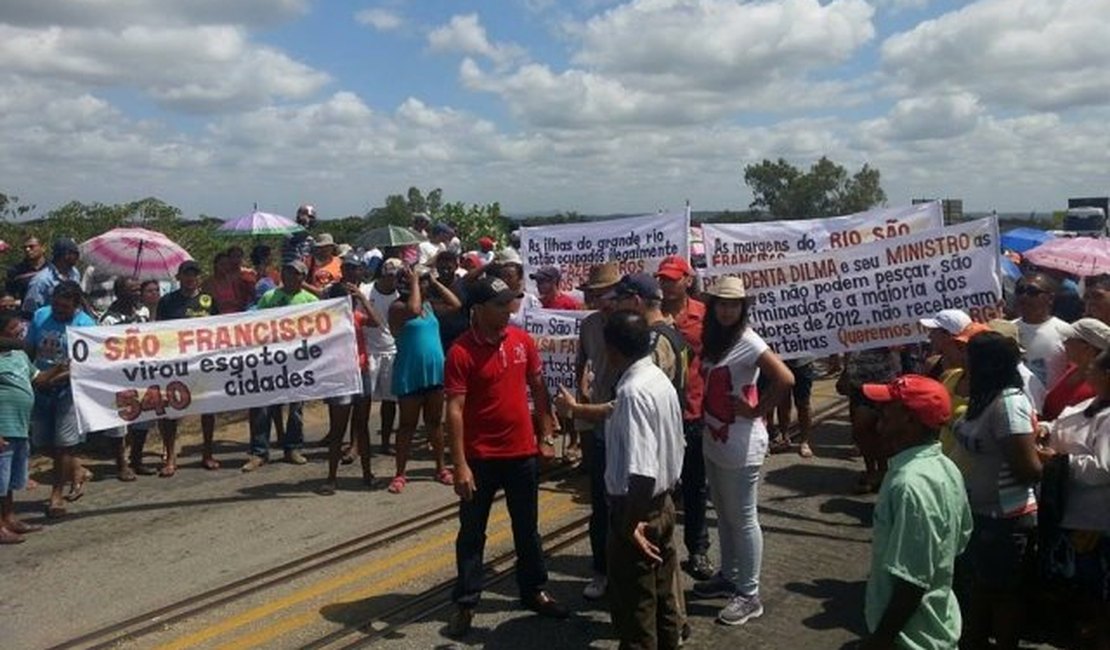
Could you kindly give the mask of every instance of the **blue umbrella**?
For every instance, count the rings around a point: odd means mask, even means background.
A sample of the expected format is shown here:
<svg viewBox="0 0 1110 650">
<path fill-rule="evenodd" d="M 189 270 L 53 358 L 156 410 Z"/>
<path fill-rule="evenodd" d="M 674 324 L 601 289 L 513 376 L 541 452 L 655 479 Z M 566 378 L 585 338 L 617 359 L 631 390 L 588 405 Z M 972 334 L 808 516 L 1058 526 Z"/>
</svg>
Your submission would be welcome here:
<svg viewBox="0 0 1110 650">
<path fill-rule="evenodd" d="M 1022 272 L 1019 266 L 1006 256 L 1000 256 L 1001 269 L 1005 277 L 1007 278 L 1015 280 L 1022 278 Z"/>
<path fill-rule="evenodd" d="M 1031 228 L 1016 228 L 1001 235 L 1001 248 L 1019 253 L 1023 253 L 1044 243 L 1055 238 L 1055 235 L 1042 230 Z"/>
</svg>

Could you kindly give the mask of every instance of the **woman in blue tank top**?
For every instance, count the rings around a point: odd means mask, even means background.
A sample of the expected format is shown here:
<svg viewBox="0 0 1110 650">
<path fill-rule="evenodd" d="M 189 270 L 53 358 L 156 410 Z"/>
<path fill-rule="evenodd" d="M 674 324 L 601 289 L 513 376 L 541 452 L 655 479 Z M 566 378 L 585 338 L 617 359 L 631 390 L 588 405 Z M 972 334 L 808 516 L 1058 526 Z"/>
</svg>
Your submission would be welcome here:
<svg viewBox="0 0 1110 650">
<path fill-rule="evenodd" d="M 437 480 L 446 485 L 453 485 L 453 475 L 445 466 L 442 422 L 444 401 L 443 385 L 445 356 L 440 337 L 439 323 L 429 295 L 433 292 L 440 298 L 434 302 L 443 314 L 461 309 L 461 302 L 448 288 L 441 284 L 427 268 L 419 265 L 411 270 L 403 270 L 398 278 L 399 298 L 390 307 L 388 318 L 390 328 L 395 337 L 397 349 L 393 367 L 392 389 L 397 398 L 400 413 L 395 452 L 396 473 L 388 488 L 391 493 L 401 493 L 407 482 L 406 470 L 413 435 L 422 413 L 435 456 Z"/>
</svg>

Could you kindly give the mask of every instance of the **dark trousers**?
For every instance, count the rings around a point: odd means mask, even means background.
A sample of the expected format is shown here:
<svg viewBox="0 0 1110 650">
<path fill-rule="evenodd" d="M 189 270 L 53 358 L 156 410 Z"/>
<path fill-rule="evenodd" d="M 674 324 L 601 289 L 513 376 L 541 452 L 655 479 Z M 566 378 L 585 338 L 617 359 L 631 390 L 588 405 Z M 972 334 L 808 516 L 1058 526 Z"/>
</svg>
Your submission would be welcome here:
<svg viewBox="0 0 1110 650">
<path fill-rule="evenodd" d="M 702 448 L 704 424 L 700 421 L 689 421 L 684 423 L 686 445 L 681 476 L 683 508 L 684 542 L 688 555 L 699 554 L 703 555 L 708 553 L 710 544 L 706 517 L 708 494 L 705 465 Z"/>
<path fill-rule="evenodd" d="M 458 577 L 451 598 L 459 606 L 473 608 L 478 604 L 483 585 L 483 558 L 489 514 L 496 493 L 500 488 L 505 491 L 507 508 L 510 515 L 516 561 L 516 578 L 521 600 L 530 599 L 542 589 L 548 579 L 538 529 L 538 463 L 535 457 L 521 459 L 501 460 L 469 460 L 468 464 L 473 474 L 477 489 L 471 501 L 460 501 L 459 515 L 460 527 L 456 541 L 456 558 Z"/>
<path fill-rule="evenodd" d="M 659 548 L 663 561 L 661 565 L 652 565 L 642 554 L 629 535 L 623 500 L 614 501 L 610 513 L 610 530 L 608 536 L 608 593 L 612 621 L 617 632 L 622 650 L 668 650 L 678 647 L 682 622 L 675 582 L 678 562 L 674 539 L 676 517 L 673 502 L 668 493 L 656 498 L 647 517 L 647 537 Z"/>
<path fill-rule="evenodd" d="M 587 448 L 589 453 L 586 459 L 589 471 L 590 485 L 591 514 L 589 522 L 589 533 L 593 571 L 600 575 L 607 575 L 607 565 L 606 561 L 609 511 L 604 478 L 606 452 L 604 423 L 595 423 L 590 442 Z"/>
</svg>

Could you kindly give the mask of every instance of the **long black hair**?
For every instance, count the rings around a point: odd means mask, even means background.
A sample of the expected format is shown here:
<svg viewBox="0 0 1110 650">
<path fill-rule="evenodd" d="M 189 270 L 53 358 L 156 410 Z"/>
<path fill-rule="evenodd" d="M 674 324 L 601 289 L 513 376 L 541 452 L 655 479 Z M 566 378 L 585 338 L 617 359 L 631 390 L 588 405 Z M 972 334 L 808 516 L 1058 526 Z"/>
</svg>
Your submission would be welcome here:
<svg viewBox="0 0 1110 650">
<path fill-rule="evenodd" d="M 1021 358 L 1020 350 L 1016 341 L 996 332 L 984 332 L 971 338 L 967 347 L 967 357 L 969 377 L 969 401 L 966 416 L 968 420 L 976 420 L 998 396 L 1007 388 L 1022 388 L 1024 383 L 1018 368 Z"/>
<path fill-rule="evenodd" d="M 715 312 L 716 305 L 723 299 L 706 293 L 706 315 L 703 323 L 702 346 L 702 358 L 712 363 L 718 363 L 727 353 L 741 336 L 748 325 L 750 307 L 748 300 L 743 300 L 740 320 L 727 328 L 718 322 Z"/>
</svg>

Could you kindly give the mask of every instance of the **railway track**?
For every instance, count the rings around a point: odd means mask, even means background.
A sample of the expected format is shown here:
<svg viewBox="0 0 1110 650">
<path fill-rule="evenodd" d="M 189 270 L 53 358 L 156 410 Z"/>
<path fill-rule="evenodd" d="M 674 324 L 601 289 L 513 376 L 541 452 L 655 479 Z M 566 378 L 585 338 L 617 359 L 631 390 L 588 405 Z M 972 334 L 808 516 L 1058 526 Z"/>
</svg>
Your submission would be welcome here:
<svg viewBox="0 0 1110 650">
<path fill-rule="evenodd" d="M 345 541 L 268 569 L 86 633 L 53 646 L 46 650 L 107 650 L 165 630 L 166 626 L 188 620 L 200 614 L 276 587 L 334 564 L 362 556 L 443 525 L 457 517 L 457 503 L 451 502 L 397 523 Z M 349 625 L 307 644 L 305 648 L 312 650 L 327 650 L 365 647 L 406 626 L 428 618 L 450 605 L 451 578 L 407 599 L 401 604 L 378 613 L 358 625 Z M 588 517 L 581 517 L 543 535 L 545 554 L 555 554 L 587 537 Z M 516 554 L 510 550 L 486 562 L 487 584 L 494 584 L 506 579 L 512 574 Z M 813 425 L 848 410 L 844 400 L 835 399 L 813 412 Z M 558 480 L 572 474 L 573 468 L 562 467 L 544 474 L 543 481 Z M 502 493 L 495 501 L 505 499 Z"/>
<path fill-rule="evenodd" d="M 106 650 L 163 630 L 168 625 L 186 620 L 201 613 L 275 587 L 333 564 L 368 554 L 451 521 L 457 517 L 458 502 L 451 502 L 391 525 L 308 554 L 282 564 L 107 626 L 100 628 L 50 647 L 46 650 Z M 542 475 L 545 481 L 557 480 L 570 474 L 571 468 L 559 468 Z M 504 500 L 504 494 L 499 494 L 494 503 Z"/>
<path fill-rule="evenodd" d="M 346 627 L 331 633 L 303 646 L 301 650 L 353 650 L 370 647 L 376 642 L 389 637 L 407 626 L 427 619 L 452 606 L 450 596 L 454 578 L 439 583 L 412 597 L 403 603 L 373 616 L 359 625 Z M 575 520 L 542 536 L 545 555 L 551 556 L 579 542 L 588 536 L 588 516 Z M 509 578 L 513 572 L 515 553 L 508 551 L 485 563 L 486 589 Z M 847 413 L 847 401 L 835 399 L 813 413 L 813 425 L 838 415 Z M 792 432 L 798 426 L 795 422 L 791 428 Z"/>
</svg>

